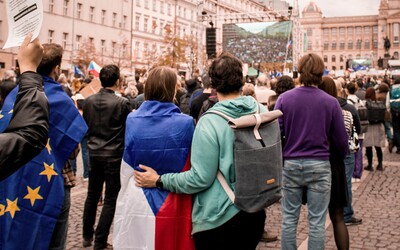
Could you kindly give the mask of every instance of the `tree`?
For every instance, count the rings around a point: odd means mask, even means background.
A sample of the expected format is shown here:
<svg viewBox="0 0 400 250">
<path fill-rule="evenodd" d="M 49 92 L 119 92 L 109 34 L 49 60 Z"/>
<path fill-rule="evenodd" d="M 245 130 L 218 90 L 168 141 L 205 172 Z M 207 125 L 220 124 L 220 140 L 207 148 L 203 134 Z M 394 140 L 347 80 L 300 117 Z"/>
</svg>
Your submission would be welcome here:
<svg viewBox="0 0 400 250">
<path fill-rule="evenodd" d="M 167 24 L 164 28 L 165 34 L 164 38 L 164 42 L 166 45 L 166 50 L 160 58 L 159 56 L 158 64 L 161 65 L 169 66 L 173 68 L 178 68 L 178 63 L 187 61 L 186 56 L 185 50 L 186 46 L 186 41 L 175 34 L 175 33 L 172 29 L 171 25 Z"/>
<path fill-rule="evenodd" d="M 89 40 L 91 39 L 85 38 L 81 43 L 79 48 L 74 55 L 73 60 L 73 64 L 77 65 L 80 69 L 83 69 L 84 74 L 87 74 L 87 69 L 91 61 L 97 61 L 97 54 L 96 49 L 94 43 Z"/>
</svg>

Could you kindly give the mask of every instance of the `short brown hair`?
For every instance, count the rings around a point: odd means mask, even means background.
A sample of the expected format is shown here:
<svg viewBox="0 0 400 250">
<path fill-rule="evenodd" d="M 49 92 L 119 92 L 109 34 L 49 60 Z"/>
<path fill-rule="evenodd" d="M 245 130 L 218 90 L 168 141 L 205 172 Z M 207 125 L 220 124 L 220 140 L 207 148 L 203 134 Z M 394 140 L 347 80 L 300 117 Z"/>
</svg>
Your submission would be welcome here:
<svg viewBox="0 0 400 250">
<path fill-rule="evenodd" d="M 337 98 L 337 94 L 338 95 L 336 86 L 335 82 L 332 78 L 328 76 L 324 76 L 322 79 L 322 83 L 317 87 L 324 91 L 328 94 L 336 98 Z"/>
<path fill-rule="evenodd" d="M 60 65 L 62 60 L 63 50 L 62 46 L 58 44 L 50 43 L 52 44 L 43 44 L 43 47 L 44 51 L 42 59 L 39 66 L 38 65 L 37 72 L 40 74 L 47 76 L 49 76 L 54 68 L 58 65 Z"/>
<path fill-rule="evenodd" d="M 318 55 L 313 53 L 309 53 L 309 54 L 303 56 L 300 60 L 298 64 L 298 68 L 300 75 L 300 83 L 304 85 L 305 86 L 320 85 L 322 81 L 322 77 L 324 72 L 324 64 L 322 59 Z"/>
<path fill-rule="evenodd" d="M 145 84 L 144 93 L 145 100 L 153 100 L 163 102 L 173 102 L 175 94 L 175 91 L 177 83 L 177 75 L 175 71 L 171 68 L 163 66 L 153 68 L 149 73 Z"/>
</svg>

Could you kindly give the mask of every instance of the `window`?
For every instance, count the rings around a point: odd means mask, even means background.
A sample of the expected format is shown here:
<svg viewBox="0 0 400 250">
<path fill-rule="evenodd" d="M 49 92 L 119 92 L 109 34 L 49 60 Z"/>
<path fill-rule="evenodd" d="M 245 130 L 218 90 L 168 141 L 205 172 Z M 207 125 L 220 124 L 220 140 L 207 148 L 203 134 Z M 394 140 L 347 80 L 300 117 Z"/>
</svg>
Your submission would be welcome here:
<svg viewBox="0 0 400 250">
<path fill-rule="evenodd" d="M 148 19 L 146 16 L 144 19 L 144 30 L 142 31 L 147 32 L 148 32 Z"/>
<path fill-rule="evenodd" d="M 141 59 L 140 50 L 140 42 L 136 42 L 135 45 L 135 49 L 136 59 Z"/>
<path fill-rule="evenodd" d="M 348 40 L 348 49 L 353 49 L 353 41 L 352 40 Z"/>
<path fill-rule="evenodd" d="M 164 14 L 164 3 L 162 0 L 160 3 L 160 13 L 163 14 Z"/>
<path fill-rule="evenodd" d="M 124 43 L 122 45 L 122 55 L 126 55 L 127 53 L 126 48 L 127 50 L 127 45 L 128 44 Z"/>
<path fill-rule="evenodd" d="M 329 45 L 328 41 L 324 41 L 324 50 L 328 50 L 329 46 Z"/>
<path fill-rule="evenodd" d="M 160 20 L 159 33 L 161 36 L 163 33 L 164 25 L 164 21 L 162 20 Z"/>
<path fill-rule="evenodd" d="M 137 7 L 141 7 L 141 0 L 136 0 L 136 5 Z M 145 1 L 146 1 L 147 0 L 145 0 Z"/>
<path fill-rule="evenodd" d="M 369 39 L 367 39 L 364 44 L 364 48 L 367 49 L 371 48 L 370 47 L 370 43 Z"/>
<path fill-rule="evenodd" d="M 376 25 L 377 26 L 373 26 L 373 34 L 377 34 L 378 32 L 378 26 Z"/>
<path fill-rule="evenodd" d="M 353 36 L 353 27 L 348 27 L 347 30 L 347 35 L 349 36 Z"/>
<path fill-rule="evenodd" d="M 96 9 L 92 6 L 90 6 L 89 16 L 89 20 L 92 22 L 93 22 L 94 16 L 94 9 Z"/>
<path fill-rule="evenodd" d="M 310 50 L 308 51 L 312 50 L 312 43 L 310 40 L 307 45 L 307 50 Z"/>
<path fill-rule="evenodd" d="M 339 30 L 339 34 L 342 38 L 345 34 L 345 28 L 344 27 L 340 27 Z"/>
<path fill-rule="evenodd" d="M 54 30 L 48 30 L 48 43 L 53 43 L 53 40 Z"/>
<path fill-rule="evenodd" d="M 340 49 L 344 49 L 345 48 L 345 44 L 344 40 L 341 40 L 340 43 Z"/>
<path fill-rule="evenodd" d="M 68 10 L 69 0 L 64 0 L 63 11 L 63 15 L 66 16 L 68 15 Z"/>
<path fill-rule="evenodd" d="M 307 28 L 307 36 L 312 36 L 312 29 L 311 28 Z"/>
<path fill-rule="evenodd" d="M 183 8 L 183 18 L 187 19 L 186 18 L 186 8 Z"/>
<path fill-rule="evenodd" d="M 106 14 L 106 10 L 102 10 L 101 19 L 101 24 L 105 25 L 103 24 L 105 24 Z"/>
<path fill-rule="evenodd" d="M 145 9 L 149 9 L 149 0 L 144 0 L 144 7 Z"/>
<path fill-rule="evenodd" d="M 152 6 L 153 4 L 152 9 L 155 13 L 157 10 L 157 0 L 153 0 L 153 3 Z"/>
<path fill-rule="evenodd" d="M 332 55 L 332 63 L 336 62 L 336 56 L 334 55 Z"/>
<path fill-rule="evenodd" d="M 399 38 L 400 28 L 400 24 L 398 23 L 393 23 L 393 43 L 399 43 Z"/>
<path fill-rule="evenodd" d="M 373 40 L 373 47 L 374 49 L 378 48 L 378 41 L 375 37 Z"/>
<path fill-rule="evenodd" d="M 323 30 L 323 36 L 327 37 L 328 35 L 329 37 L 329 29 L 325 28 Z"/>
<path fill-rule="evenodd" d="M 79 49 L 80 48 L 81 40 L 82 36 L 80 35 L 76 35 L 76 46 L 77 44 L 76 49 Z"/>
<path fill-rule="evenodd" d="M 179 16 L 180 18 L 181 14 L 181 6 L 178 6 L 178 11 L 177 16 Z"/>
<path fill-rule="evenodd" d="M 49 0 L 49 12 L 52 13 L 53 13 L 54 9 L 54 0 Z"/>
<path fill-rule="evenodd" d="M 364 29 L 364 31 L 365 35 L 369 35 L 370 33 L 370 27 L 369 26 L 365 26 Z"/>
<path fill-rule="evenodd" d="M 4 69 L 5 67 L 5 63 L 4 62 L 0 62 L 0 69 Z"/>
<path fill-rule="evenodd" d="M 63 33 L 62 46 L 64 50 L 65 50 L 67 46 L 68 34 L 69 33 Z"/>
<path fill-rule="evenodd" d="M 331 34 L 333 37 L 337 36 L 337 28 L 332 28 L 331 30 Z"/>
<path fill-rule="evenodd" d="M 152 33 L 156 33 L 156 30 L 158 26 L 157 23 L 157 19 L 153 18 L 152 21 Z"/>
<path fill-rule="evenodd" d="M 326 55 L 324 55 L 324 63 L 327 63 L 328 61 L 328 56 Z"/>
<path fill-rule="evenodd" d="M 112 25 L 114 28 L 116 25 L 117 13 L 114 12 L 113 14 Z"/>
<path fill-rule="evenodd" d="M 127 17 L 125 14 L 123 17 L 122 24 L 122 28 L 124 28 L 125 30 L 127 21 Z"/>
<path fill-rule="evenodd" d="M 344 58 L 343 55 L 340 55 L 340 62 L 344 62 Z"/>
<path fill-rule="evenodd" d="M 105 40 L 101 40 L 101 55 L 103 55 L 105 51 Z"/>
<path fill-rule="evenodd" d="M 361 36 L 362 32 L 362 27 L 361 26 L 357 26 L 355 29 L 355 32 L 357 36 Z"/>
<path fill-rule="evenodd" d="M 362 44 L 362 40 L 361 39 L 357 39 L 357 42 L 356 49 L 361 49 Z"/>
<path fill-rule="evenodd" d="M 116 42 L 114 41 L 112 41 L 112 56 L 113 58 L 116 53 Z"/>
<path fill-rule="evenodd" d="M 168 3 L 167 8 L 167 14 L 170 15 L 171 15 L 171 5 L 172 4 Z"/>
<path fill-rule="evenodd" d="M 336 48 L 337 44 L 335 40 L 333 40 L 332 43 L 332 48 L 330 49 L 335 50 L 336 50 Z"/>
<path fill-rule="evenodd" d="M 77 5 L 77 11 L 76 15 L 77 19 L 81 19 L 82 5 L 83 4 L 79 3 Z"/>
<path fill-rule="evenodd" d="M 92 44 L 94 43 L 94 38 L 93 37 L 89 37 L 89 43 Z"/>
<path fill-rule="evenodd" d="M 140 24 L 140 14 L 136 14 L 135 21 L 135 30 L 139 30 Z"/>
</svg>

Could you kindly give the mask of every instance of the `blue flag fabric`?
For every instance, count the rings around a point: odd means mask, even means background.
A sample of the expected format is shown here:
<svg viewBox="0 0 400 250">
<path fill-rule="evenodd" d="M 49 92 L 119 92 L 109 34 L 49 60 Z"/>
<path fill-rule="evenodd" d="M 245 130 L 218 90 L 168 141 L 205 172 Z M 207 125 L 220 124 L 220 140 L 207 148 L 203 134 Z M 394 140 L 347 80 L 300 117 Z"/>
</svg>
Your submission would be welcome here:
<svg viewBox="0 0 400 250">
<path fill-rule="evenodd" d="M 70 155 L 87 131 L 87 125 L 71 100 L 58 83 L 47 77 L 43 77 L 45 93 L 48 99 L 50 108 L 49 125 L 49 141 L 44 150 L 31 161 L 0 183 L 0 249 L 48 249 L 52 234 L 62 206 L 64 197 L 64 180 L 62 174 L 62 168 Z M 0 132 L 4 131 L 12 117 L 12 109 L 18 90 L 18 86 L 7 96 L 2 112 L 3 116 L 0 120 Z"/>
<path fill-rule="evenodd" d="M 75 65 L 74 66 L 74 73 L 75 75 L 79 75 L 83 77 L 84 77 L 84 75 L 82 71 Z"/>
</svg>

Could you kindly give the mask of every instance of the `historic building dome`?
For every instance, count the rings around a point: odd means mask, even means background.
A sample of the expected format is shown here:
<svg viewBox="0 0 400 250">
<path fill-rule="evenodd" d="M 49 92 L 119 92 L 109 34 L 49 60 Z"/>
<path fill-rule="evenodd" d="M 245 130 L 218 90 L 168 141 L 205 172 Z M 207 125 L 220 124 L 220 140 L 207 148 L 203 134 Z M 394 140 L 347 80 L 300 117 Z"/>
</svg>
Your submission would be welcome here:
<svg viewBox="0 0 400 250">
<path fill-rule="evenodd" d="M 304 14 L 308 14 L 315 13 L 322 14 L 322 11 L 321 10 L 314 1 L 310 1 L 309 4 L 304 7 L 303 11 L 302 12 L 304 16 Z"/>
</svg>

